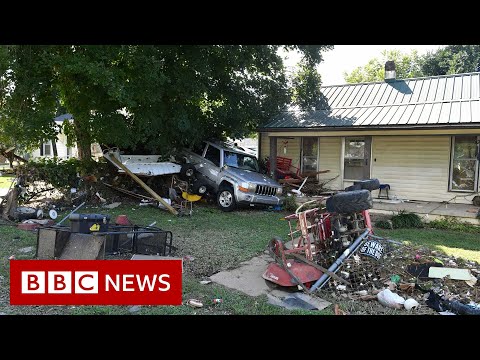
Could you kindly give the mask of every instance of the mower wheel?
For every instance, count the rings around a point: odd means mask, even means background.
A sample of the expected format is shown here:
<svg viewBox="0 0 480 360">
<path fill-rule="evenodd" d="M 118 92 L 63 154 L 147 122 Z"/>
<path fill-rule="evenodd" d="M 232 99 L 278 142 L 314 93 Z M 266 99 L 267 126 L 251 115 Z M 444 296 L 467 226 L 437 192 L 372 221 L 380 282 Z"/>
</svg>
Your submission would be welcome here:
<svg viewBox="0 0 480 360">
<path fill-rule="evenodd" d="M 364 189 L 362 190 L 356 190 L 347 192 L 339 193 L 327 199 L 326 204 L 326 208 L 328 212 L 337 213 L 351 213 L 358 212 L 369 209 L 373 207 L 373 202 L 370 191 Z"/>
</svg>

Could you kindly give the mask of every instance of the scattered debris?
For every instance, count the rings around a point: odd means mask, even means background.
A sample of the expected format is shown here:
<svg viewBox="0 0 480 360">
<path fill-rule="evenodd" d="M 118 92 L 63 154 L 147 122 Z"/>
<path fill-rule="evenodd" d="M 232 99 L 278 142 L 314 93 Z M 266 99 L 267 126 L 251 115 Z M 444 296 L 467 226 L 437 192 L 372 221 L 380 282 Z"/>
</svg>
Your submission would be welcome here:
<svg viewBox="0 0 480 360">
<path fill-rule="evenodd" d="M 405 299 L 397 294 L 392 292 L 388 289 L 383 290 L 377 294 L 377 298 L 380 303 L 385 306 L 391 308 L 398 309 L 402 308 L 405 302 Z"/>
<path fill-rule="evenodd" d="M 101 202 L 102 203 L 106 203 L 107 201 L 106 199 L 101 196 L 97 191 L 95 194 Z"/>
<path fill-rule="evenodd" d="M 199 282 L 201 283 L 200 284 L 204 285 L 212 283 L 212 281 L 210 280 L 203 280 Z"/>
<path fill-rule="evenodd" d="M 7 259 L 11 260 L 15 260 L 16 259 L 15 256 L 16 255 L 12 255 Z"/>
<path fill-rule="evenodd" d="M 188 305 L 194 308 L 199 308 L 203 307 L 203 303 L 200 301 L 196 299 L 191 299 L 187 301 L 187 305 Z"/>
<path fill-rule="evenodd" d="M 335 315 L 347 315 L 345 311 L 341 310 L 338 304 L 335 304 L 334 307 L 334 311 Z"/>
<path fill-rule="evenodd" d="M 24 253 L 28 253 L 33 251 L 36 249 L 32 246 L 28 246 L 30 247 L 26 247 L 18 249 L 19 252 Z"/>
<path fill-rule="evenodd" d="M 404 306 L 407 311 L 414 310 L 418 308 L 419 304 L 415 299 L 411 298 L 410 298 L 406 300 L 405 299 Z"/>
<path fill-rule="evenodd" d="M 212 300 L 212 302 L 214 305 L 218 304 L 223 303 L 223 299 L 219 298 L 216 298 Z"/>
<path fill-rule="evenodd" d="M 418 264 L 418 263 L 409 264 L 406 269 L 409 274 L 420 279 L 428 279 L 429 277 L 429 271 L 431 267 L 440 267 L 441 265 L 436 262 L 428 262 L 426 263 L 422 263 Z"/>
<path fill-rule="evenodd" d="M 467 285 L 471 286 L 469 287 L 474 287 L 477 282 L 477 278 L 474 276 L 472 274 L 470 279 L 465 281 Z"/>
<path fill-rule="evenodd" d="M 305 310 L 321 310 L 332 304 L 318 297 L 309 295 L 302 292 L 287 293 L 282 291 L 267 293 L 268 301 L 270 304 L 278 306 L 283 307 L 290 310 L 296 309 Z M 276 296 L 277 293 L 280 296 Z"/>
<path fill-rule="evenodd" d="M 127 310 L 131 313 L 135 313 L 141 310 L 141 306 L 136 305 L 131 307 Z"/>
<path fill-rule="evenodd" d="M 395 274 L 396 275 L 392 275 L 390 278 L 391 281 L 396 284 L 400 284 L 399 283 L 401 279 L 401 277 L 400 276 Z"/>
<path fill-rule="evenodd" d="M 431 267 L 429 270 L 429 277 L 432 278 L 439 278 L 441 279 L 447 276 L 448 276 L 452 279 L 457 280 L 467 280 L 465 281 L 471 280 L 471 276 L 472 276 L 469 270 L 467 269 L 445 268 L 446 267 Z"/>
<path fill-rule="evenodd" d="M 102 206 L 105 208 L 109 209 L 113 209 L 121 205 L 123 203 L 119 202 L 113 202 L 113 203 L 106 205 Z"/>
</svg>

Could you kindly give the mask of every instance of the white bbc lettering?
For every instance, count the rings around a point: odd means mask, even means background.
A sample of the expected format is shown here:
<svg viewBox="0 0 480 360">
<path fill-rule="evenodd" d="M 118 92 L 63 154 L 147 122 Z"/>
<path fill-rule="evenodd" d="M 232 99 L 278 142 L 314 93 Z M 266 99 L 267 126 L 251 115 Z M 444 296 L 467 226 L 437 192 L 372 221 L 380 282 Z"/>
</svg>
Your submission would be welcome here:
<svg viewBox="0 0 480 360">
<path fill-rule="evenodd" d="M 127 285 L 133 285 L 133 280 L 127 280 L 127 276 L 129 278 L 134 278 L 134 275 L 132 274 L 124 274 L 123 277 L 123 291 L 133 291 L 136 289 L 132 288 L 127 288 Z"/>
<path fill-rule="evenodd" d="M 156 277 L 156 273 L 153 277 L 152 281 L 150 281 L 150 277 L 147 275 L 144 276 L 143 283 L 141 280 L 140 275 L 137 274 L 136 276 L 138 285 L 140 291 L 144 291 L 146 284 L 148 287 L 149 291 L 153 291 L 154 289 Z"/>
<path fill-rule="evenodd" d="M 166 281 L 163 280 L 164 277 L 168 278 L 171 277 L 167 274 L 161 274 L 163 275 L 159 276 L 158 280 L 160 283 L 165 285 L 165 288 L 163 288 L 159 287 L 158 290 L 161 291 L 168 291 L 170 288 L 170 283 Z"/>
<path fill-rule="evenodd" d="M 75 271 L 75 293 L 79 293 L 98 294 L 98 271 Z"/>
<path fill-rule="evenodd" d="M 45 294 L 45 272 L 41 271 L 23 271 L 21 277 L 21 289 L 22 293 L 31 294 Z"/>
<path fill-rule="evenodd" d="M 72 276 L 70 271 L 48 271 L 48 293 L 54 294 L 59 293 L 68 294 L 72 292 Z"/>
</svg>

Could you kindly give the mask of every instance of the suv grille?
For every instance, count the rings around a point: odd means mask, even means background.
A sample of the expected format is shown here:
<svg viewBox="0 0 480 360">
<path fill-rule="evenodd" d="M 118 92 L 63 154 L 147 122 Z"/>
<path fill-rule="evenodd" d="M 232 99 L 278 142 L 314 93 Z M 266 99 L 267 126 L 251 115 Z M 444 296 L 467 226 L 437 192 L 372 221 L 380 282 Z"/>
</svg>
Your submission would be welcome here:
<svg viewBox="0 0 480 360">
<path fill-rule="evenodd" d="M 275 196 L 277 191 L 277 188 L 268 186 L 261 185 L 257 185 L 256 187 L 255 194 L 259 195 L 270 196 Z"/>
</svg>

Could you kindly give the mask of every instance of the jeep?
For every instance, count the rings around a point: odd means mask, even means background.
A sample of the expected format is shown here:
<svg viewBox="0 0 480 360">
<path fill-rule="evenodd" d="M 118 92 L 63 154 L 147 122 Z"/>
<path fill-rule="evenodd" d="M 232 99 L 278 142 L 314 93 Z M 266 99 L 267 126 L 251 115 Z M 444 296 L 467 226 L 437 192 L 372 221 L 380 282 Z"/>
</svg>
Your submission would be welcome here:
<svg viewBox="0 0 480 360">
<path fill-rule="evenodd" d="M 259 205 L 273 206 L 282 204 L 282 186 L 274 180 L 259 172 L 258 159 L 235 145 L 224 142 L 217 142 L 205 141 L 197 148 L 184 150 L 183 154 L 186 164 L 182 167 L 182 171 L 189 175 L 194 171 L 197 179 L 195 187 L 200 194 L 209 191 L 216 196 L 217 203 L 222 211 L 231 211 L 240 205 L 248 205 L 252 206 Z"/>
</svg>

